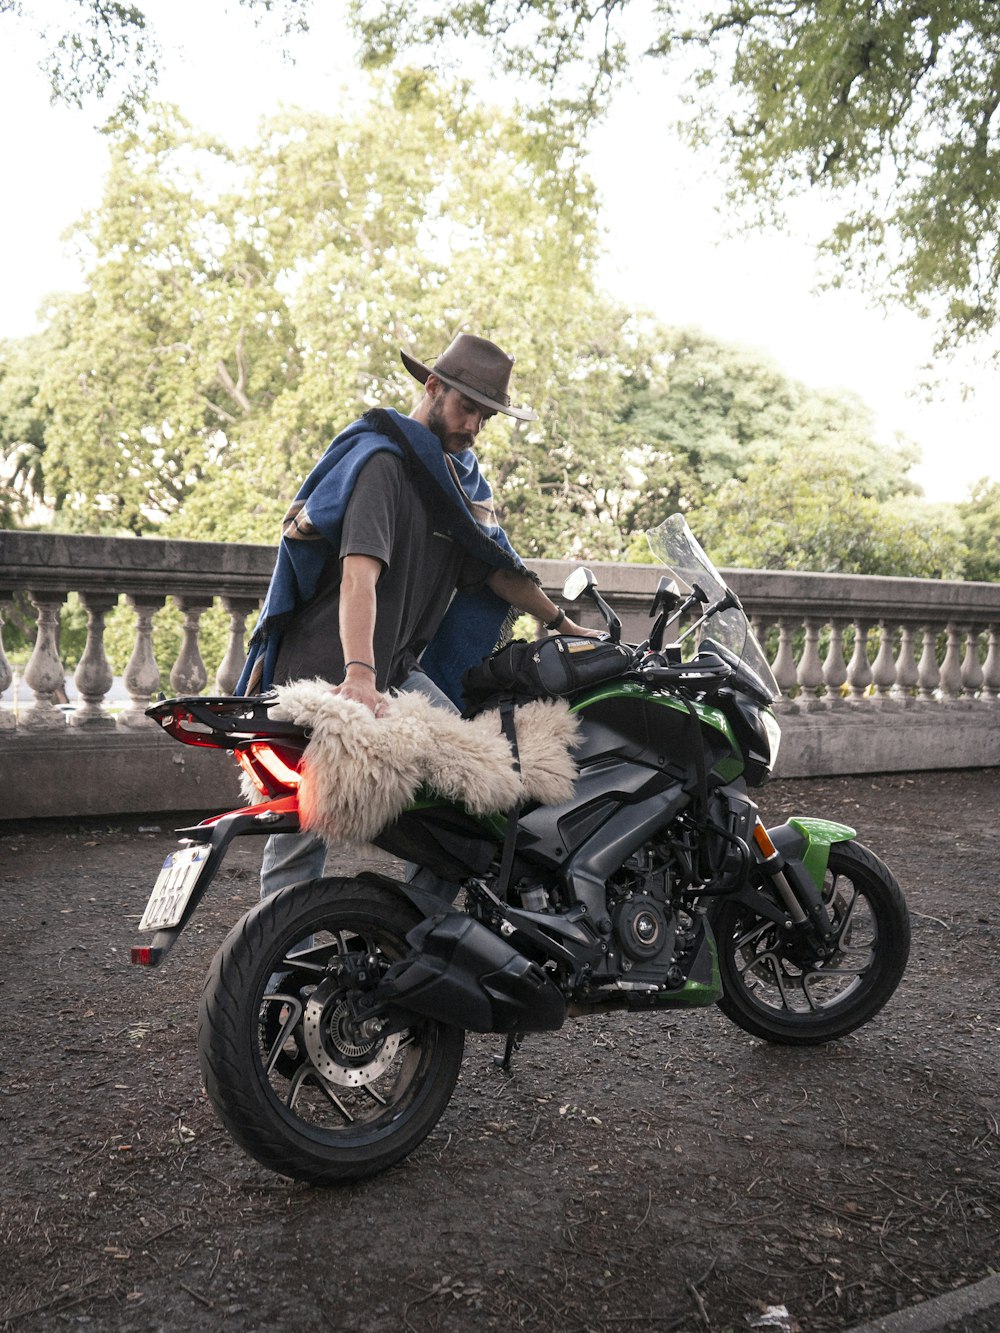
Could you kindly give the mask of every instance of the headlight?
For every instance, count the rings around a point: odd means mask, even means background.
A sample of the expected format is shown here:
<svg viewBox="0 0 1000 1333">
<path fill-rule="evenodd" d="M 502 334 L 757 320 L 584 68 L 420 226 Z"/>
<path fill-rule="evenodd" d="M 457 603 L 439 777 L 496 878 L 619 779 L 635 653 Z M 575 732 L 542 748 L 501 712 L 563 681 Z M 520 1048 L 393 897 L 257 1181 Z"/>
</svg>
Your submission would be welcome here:
<svg viewBox="0 0 1000 1333">
<path fill-rule="evenodd" d="M 769 745 L 769 765 L 772 769 L 776 764 L 780 747 L 781 731 L 776 717 L 769 709 L 761 710 L 760 717 Z"/>
</svg>

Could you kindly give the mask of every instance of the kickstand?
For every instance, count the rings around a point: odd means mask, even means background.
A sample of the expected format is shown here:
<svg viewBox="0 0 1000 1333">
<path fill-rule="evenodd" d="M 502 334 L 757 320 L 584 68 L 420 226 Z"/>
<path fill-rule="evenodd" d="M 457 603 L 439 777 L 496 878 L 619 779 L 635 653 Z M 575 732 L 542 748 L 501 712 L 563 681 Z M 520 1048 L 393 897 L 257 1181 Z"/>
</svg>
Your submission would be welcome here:
<svg viewBox="0 0 1000 1333">
<path fill-rule="evenodd" d="M 513 1054 L 520 1049 L 523 1034 L 516 1032 L 507 1034 L 503 1057 L 493 1056 L 494 1063 L 508 1078 L 513 1076 L 511 1061 Z"/>
</svg>

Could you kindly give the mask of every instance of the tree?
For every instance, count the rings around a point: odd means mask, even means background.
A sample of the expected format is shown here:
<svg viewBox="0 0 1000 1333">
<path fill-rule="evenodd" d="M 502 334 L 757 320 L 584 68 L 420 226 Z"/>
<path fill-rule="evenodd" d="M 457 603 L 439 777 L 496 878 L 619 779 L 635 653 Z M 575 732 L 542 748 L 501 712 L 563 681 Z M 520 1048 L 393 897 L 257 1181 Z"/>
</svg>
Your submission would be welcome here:
<svg viewBox="0 0 1000 1333">
<path fill-rule="evenodd" d="M 1000 484 L 981 480 L 972 490 L 969 500 L 958 507 L 963 529 L 963 534 L 969 551 L 963 576 L 971 580 L 1000 581 Z"/>
<path fill-rule="evenodd" d="M 756 461 L 779 464 L 790 451 L 800 456 L 833 455 L 858 489 L 881 500 L 898 493 L 913 493 L 916 487 L 906 474 L 919 457 L 915 446 L 903 443 L 891 448 L 876 441 L 873 413 L 858 396 L 844 390 L 816 390 L 787 376 L 774 361 L 760 351 L 719 340 L 696 329 L 661 330 L 655 360 L 646 379 L 635 380 L 625 420 L 656 449 L 674 508 L 687 510 L 735 475 L 741 478 Z"/>
<path fill-rule="evenodd" d="M 80 233 L 91 258 L 85 291 L 53 305 L 54 348 L 39 371 L 37 403 L 45 409 L 45 476 L 62 524 L 87 530 L 162 531 L 184 536 L 271 540 L 293 489 L 335 432 L 369 406 L 383 402 L 408 406 L 417 390 L 398 360 L 401 345 L 431 359 L 462 326 L 493 334 L 517 353 L 516 392 L 542 412 L 542 428 L 493 422 L 482 444 L 518 539 L 529 556 L 560 542 L 595 556 L 621 546 L 607 472 L 608 423 L 616 419 L 621 380 L 631 369 L 638 344 L 626 314 L 599 296 L 592 280 L 597 238 L 592 188 L 583 176 L 568 178 L 520 125 L 472 102 L 466 87 L 444 91 L 424 75 L 384 81 L 362 112 L 343 117 L 291 114 L 274 119 L 239 160 L 166 109 L 111 136 L 112 164 L 103 201 Z"/>
<path fill-rule="evenodd" d="M 937 321 L 941 347 L 988 336 L 997 325 L 1000 282 L 1000 62 L 1000 7 L 985 0 L 778 0 L 674 0 L 656 5 L 657 30 L 645 53 L 688 75 L 689 136 L 717 150 L 727 163 L 733 201 L 758 221 L 780 219 L 784 202 L 805 191 L 819 191 L 837 201 L 842 215 L 822 247 L 834 276 L 849 268 L 889 298 Z M 496 60 L 546 90 L 548 118 L 561 125 L 584 124 L 602 111 L 632 59 L 628 35 L 641 8 L 632 0 L 597 0 L 587 7 L 570 0 L 479 0 L 478 4 L 353 0 L 354 18 L 369 64 L 385 64 L 402 51 L 442 49 L 459 32 L 486 39 Z"/>
<path fill-rule="evenodd" d="M 146 103 L 157 81 L 160 53 L 154 28 L 142 6 L 117 0 L 60 0 L 65 14 L 36 31 L 43 53 L 42 67 L 49 79 L 52 100 L 81 108 L 91 102 L 117 98 L 115 118 L 129 118 Z M 266 15 L 276 15 L 280 33 L 305 30 L 309 0 L 238 0 L 241 7 L 253 11 L 257 23 Z M 19 0 L 0 0 L 0 16 L 8 15 L 8 22 L 30 20 L 34 25 L 38 18 Z"/>
<path fill-rule="evenodd" d="M 0 343 L 0 487 L 0 527 L 11 527 L 29 517 L 36 506 L 44 503 L 46 490 L 44 450 L 48 413 L 39 397 L 40 367 L 45 363 L 51 338 L 43 334 Z"/>
<path fill-rule="evenodd" d="M 39 450 L 46 495 L 63 526 L 89 531 L 162 532 L 184 537 L 273 541 L 290 496 L 334 433 L 373 404 L 408 406 L 417 390 L 398 360 L 401 346 L 430 361 L 462 326 L 493 335 L 517 354 L 516 393 L 540 412 L 538 424 L 494 418 L 479 444 L 512 537 L 523 555 L 620 559 L 634 533 L 676 509 L 693 510 L 731 477 L 746 478 L 755 462 L 831 455 L 863 493 L 882 500 L 907 491 L 913 452 L 876 443 L 869 411 L 850 395 L 811 390 L 787 377 L 767 358 L 695 333 L 637 320 L 601 295 L 595 286 L 596 212 L 591 184 L 520 124 L 474 102 L 466 86 L 444 89 L 428 76 L 406 72 L 375 87 L 369 106 L 347 116 L 285 114 L 264 125 L 259 142 L 236 156 L 165 108 L 110 135 L 111 166 L 102 203 L 80 228 L 89 263 L 85 291 L 54 303 L 21 406 L 43 430 Z"/>
<path fill-rule="evenodd" d="M 957 516 L 949 506 L 931 507 L 903 496 L 886 503 L 860 492 L 835 458 L 808 459 L 796 456 L 786 460 L 778 471 L 769 461 L 756 464 L 743 479 L 730 480 L 692 513 L 689 520 L 699 539 L 718 564 L 738 567 L 953 579 L 962 577 L 965 552 Z"/>
</svg>

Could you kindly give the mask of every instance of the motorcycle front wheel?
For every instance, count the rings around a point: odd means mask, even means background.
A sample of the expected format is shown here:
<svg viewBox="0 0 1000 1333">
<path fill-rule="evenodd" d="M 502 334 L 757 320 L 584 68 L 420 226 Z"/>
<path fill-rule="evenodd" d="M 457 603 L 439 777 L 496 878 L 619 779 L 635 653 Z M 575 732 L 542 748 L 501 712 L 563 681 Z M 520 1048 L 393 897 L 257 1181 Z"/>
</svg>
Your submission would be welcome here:
<svg viewBox="0 0 1000 1333">
<path fill-rule="evenodd" d="M 832 845 L 822 894 L 836 932 L 836 949 L 831 957 L 819 958 L 794 930 L 787 930 L 738 902 L 723 903 L 713 917 L 724 994 L 717 1003 L 727 1017 L 746 1031 L 771 1042 L 790 1045 L 813 1045 L 842 1037 L 871 1019 L 892 996 L 904 972 L 909 952 L 910 930 L 906 903 L 893 874 L 874 854 L 858 843 L 846 842 Z"/>
<path fill-rule="evenodd" d="M 250 1154 L 277 1173 L 325 1186 L 379 1173 L 412 1152 L 432 1129 L 447 1106 L 459 1073 L 464 1047 L 464 1030 L 420 1018 L 400 1033 L 373 1021 L 360 1025 L 352 1019 L 350 993 L 368 984 L 408 951 L 404 939 L 422 915 L 399 895 L 371 881 L 327 878 L 292 886 L 262 901 L 234 927 L 215 958 L 203 991 L 198 1036 L 201 1067 L 208 1096 L 232 1137 Z"/>
</svg>

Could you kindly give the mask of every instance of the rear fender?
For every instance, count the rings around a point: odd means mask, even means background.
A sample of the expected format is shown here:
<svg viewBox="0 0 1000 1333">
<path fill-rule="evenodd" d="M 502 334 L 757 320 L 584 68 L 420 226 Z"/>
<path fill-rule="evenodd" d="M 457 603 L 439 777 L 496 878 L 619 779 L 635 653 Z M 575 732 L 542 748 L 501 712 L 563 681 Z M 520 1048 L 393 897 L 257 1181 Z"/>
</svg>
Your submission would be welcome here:
<svg viewBox="0 0 1000 1333">
<path fill-rule="evenodd" d="M 177 830 L 185 843 L 201 842 L 209 845 L 209 855 L 180 921 L 176 926 L 155 932 L 149 942 L 133 946 L 131 953 L 131 962 L 147 966 L 157 966 L 169 951 L 194 914 L 222 864 L 230 843 L 235 836 L 298 832 L 300 828 L 297 797 L 292 794 L 262 804 L 223 813 L 195 825 Z"/>
</svg>

